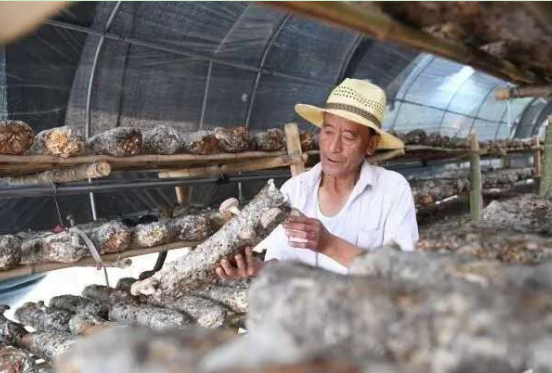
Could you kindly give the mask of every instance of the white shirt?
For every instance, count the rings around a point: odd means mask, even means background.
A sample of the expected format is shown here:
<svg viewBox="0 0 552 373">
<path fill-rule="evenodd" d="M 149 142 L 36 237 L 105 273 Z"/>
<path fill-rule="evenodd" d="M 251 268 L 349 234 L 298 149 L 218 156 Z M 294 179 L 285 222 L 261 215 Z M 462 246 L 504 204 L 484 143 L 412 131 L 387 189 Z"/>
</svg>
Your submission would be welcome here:
<svg viewBox="0 0 552 373">
<path fill-rule="evenodd" d="M 419 239 L 413 197 L 409 184 L 403 176 L 395 172 L 371 165 L 365 160 L 362 165 L 359 178 L 347 201 L 338 214 L 332 217 L 324 216 L 320 210 L 318 200 L 318 193 L 322 170 L 320 163 L 308 171 L 290 179 L 280 189 L 289 199 L 291 206 L 299 210 L 306 216 L 320 220 L 329 232 L 354 245 L 366 250 L 372 249 L 394 241 L 405 251 L 412 251 L 415 243 Z M 307 249 L 294 248 L 288 245 L 288 239 L 282 226 L 278 226 L 264 242 L 267 247 L 265 259 L 293 260 L 321 267 L 339 273 L 347 273 L 347 268 L 331 258 Z"/>
</svg>

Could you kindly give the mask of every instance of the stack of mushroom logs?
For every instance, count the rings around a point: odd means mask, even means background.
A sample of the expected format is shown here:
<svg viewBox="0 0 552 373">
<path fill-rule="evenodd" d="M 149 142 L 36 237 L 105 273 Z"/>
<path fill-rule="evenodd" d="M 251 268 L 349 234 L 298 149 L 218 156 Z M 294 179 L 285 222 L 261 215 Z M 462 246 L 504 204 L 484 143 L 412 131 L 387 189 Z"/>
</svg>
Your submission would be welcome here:
<svg viewBox="0 0 552 373">
<path fill-rule="evenodd" d="M 249 288 L 247 326 L 249 333 L 247 338 L 231 335 L 223 330 L 202 329 L 191 326 L 183 330 L 134 327 L 104 327 L 102 331 L 76 343 L 58 362 L 57 367 L 60 373 L 97 373 L 111 371 L 122 373 L 196 373 L 231 372 L 235 373 L 376 372 L 427 372 L 431 373 L 480 372 L 505 373 L 531 371 L 552 372 L 552 361 L 549 357 L 552 333 L 548 312 L 552 303 L 552 269 L 546 260 L 552 258 L 552 240 L 547 223 L 552 216 L 552 203 L 536 195 L 523 195 L 508 201 L 494 202 L 484 210 L 482 223 L 465 226 L 459 231 L 446 227 L 421 239 L 426 251 L 432 251 L 431 240 L 442 252 L 402 252 L 393 245 L 371 251 L 356 259 L 350 269 L 350 275 L 341 275 L 305 265 L 286 262 L 266 267 Z M 211 271 L 199 271 L 197 277 L 190 277 L 199 260 L 210 268 L 218 261 L 226 242 L 232 242 L 239 219 L 235 218 L 217 238 L 224 241 L 201 253 L 190 262 L 180 260 L 152 277 L 130 286 L 138 298 L 146 295 L 154 303 L 181 298 L 194 289 L 202 289 L 199 283 L 211 275 Z M 32 335 L 14 341 L 15 346 L 28 348 Z"/>
<path fill-rule="evenodd" d="M 470 188 L 470 183 L 467 172 L 455 172 L 450 175 L 442 174 L 440 178 L 433 178 L 409 180 L 416 206 L 427 206 L 439 201 L 443 201 L 447 198 L 469 192 Z M 509 190 L 515 186 L 517 182 L 533 178 L 535 174 L 534 168 L 530 167 L 525 168 L 497 170 L 485 172 L 483 174 L 483 188 L 484 192 L 489 193 L 496 191 Z"/>
<path fill-rule="evenodd" d="M 254 246 L 264 238 L 289 215 L 291 210 L 286 200 L 271 179 L 247 206 L 240 210 L 231 200 L 221 215 L 225 224 L 189 254 L 175 261 L 167 263 L 160 272 L 147 274 L 138 280 L 129 278 L 121 280 L 115 288 L 96 285 L 87 286 L 80 296 L 64 295 L 52 298 L 47 306 L 42 302 L 28 302 L 16 310 L 15 317 L 21 324 L 17 324 L 3 317 L 0 321 L 0 338 L 10 345 L 13 352 L 22 349 L 48 361 L 53 361 L 68 350 L 79 335 L 89 335 L 101 329 L 124 325 L 140 325 L 154 329 L 181 328 L 194 324 L 209 328 L 215 328 L 227 325 L 247 311 L 247 291 L 250 281 L 222 281 L 217 279 L 214 271 L 221 259 L 234 256 L 248 246 Z M 147 231 L 153 233 L 137 239 L 150 240 L 158 237 L 164 229 L 158 226 Z M 197 230 L 195 222 L 186 228 L 181 227 L 181 232 Z M 37 332 L 27 334 L 22 325 L 33 327 Z M 135 295 L 130 294 L 131 286 Z"/>
<path fill-rule="evenodd" d="M 417 145 L 440 148 L 457 149 L 470 149 L 470 144 L 469 139 L 455 136 L 451 137 L 434 132 L 427 134 L 427 132 L 421 129 L 406 132 L 390 131 L 390 133 L 401 139 L 407 145 Z M 492 153 L 500 153 L 513 150 L 524 150 L 531 149 L 534 145 L 531 139 L 505 139 L 501 140 L 491 140 L 484 142 L 480 142 L 480 149 Z"/>
<path fill-rule="evenodd" d="M 109 155 L 119 157 L 125 157 L 143 154 L 167 155 L 181 153 L 204 155 L 223 152 L 234 153 L 255 150 L 268 152 L 281 150 L 286 147 L 284 132 L 279 129 L 257 130 L 251 131 L 245 127 L 224 128 L 218 127 L 211 130 L 202 130 L 194 132 L 182 132 L 168 126 L 162 125 L 146 130 L 128 127 L 118 127 L 96 135 L 86 140 L 78 129 L 65 126 L 42 131 L 35 136 L 31 126 L 21 121 L 6 121 L 0 123 L 0 154 L 21 155 L 46 155 L 62 157 L 72 157 L 82 155 Z M 317 132 L 301 131 L 300 138 L 303 151 L 317 149 Z"/>
<path fill-rule="evenodd" d="M 250 130 L 244 127 L 223 128 L 217 127 L 211 130 L 201 130 L 193 132 L 184 132 L 165 125 L 161 125 L 145 130 L 128 127 L 118 127 L 96 135 L 86 140 L 78 129 L 66 126 L 45 130 L 36 135 L 29 125 L 21 121 L 0 121 L 0 154 L 21 155 L 49 155 L 63 157 L 71 157 L 85 154 L 124 157 L 142 154 L 155 154 L 166 155 L 184 153 L 203 155 L 223 152 L 234 153 L 254 150 L 271 152 L 286 149 L 284 132 L 276 128 L 265 130 Z M 447 136 L 436 133 L 427 134 L 424 130 L 419 129 L 406 133 L 390 131 L 407 145 L 422 145 L 432 147 L 455 149 L 469 149 L 469 141 L 465 138 Z M 531 141 L 518 139 L 480 142 L 481 149 L 498 153 L 510 150 L 530 149 L 533 145 Z M 318 131 L 300 131 L 300 139 L 303 151 L 318 149 Z"/>
</svg>

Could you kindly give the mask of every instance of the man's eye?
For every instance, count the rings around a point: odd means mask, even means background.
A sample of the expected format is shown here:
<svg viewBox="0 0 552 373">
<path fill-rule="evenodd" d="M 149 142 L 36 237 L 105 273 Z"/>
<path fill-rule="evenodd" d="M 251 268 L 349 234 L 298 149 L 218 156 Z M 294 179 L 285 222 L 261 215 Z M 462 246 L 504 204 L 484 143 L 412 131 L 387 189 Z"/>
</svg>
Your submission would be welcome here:
<svg viewBox="0 0 552 373">
<path fill-rule="evenodd" d="M 343 136 L 344 140 L 351 142 L 354 141 L 355 138 L 352 136 Z"/>
</svg>

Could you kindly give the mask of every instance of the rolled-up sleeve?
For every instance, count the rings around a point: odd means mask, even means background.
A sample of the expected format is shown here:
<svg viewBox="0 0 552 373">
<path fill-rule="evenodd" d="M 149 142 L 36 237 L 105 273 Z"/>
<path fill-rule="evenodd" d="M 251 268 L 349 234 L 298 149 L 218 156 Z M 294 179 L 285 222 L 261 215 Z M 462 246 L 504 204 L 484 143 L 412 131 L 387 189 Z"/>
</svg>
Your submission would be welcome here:
<svg viewBox="0 0 552 373">
<path fill-rule="evenodd" d="M 410 187 L 407 181 L 403 179 L 398 185 L 397 190 L 396 197 L 392 204 L 388 218 L 386 219 L 384 235 L 384 244 L 395 242 L 400 246 L 403 251 L 413 251 L 415 244 L 419 238 L 414 201 Z"/>
</svg>

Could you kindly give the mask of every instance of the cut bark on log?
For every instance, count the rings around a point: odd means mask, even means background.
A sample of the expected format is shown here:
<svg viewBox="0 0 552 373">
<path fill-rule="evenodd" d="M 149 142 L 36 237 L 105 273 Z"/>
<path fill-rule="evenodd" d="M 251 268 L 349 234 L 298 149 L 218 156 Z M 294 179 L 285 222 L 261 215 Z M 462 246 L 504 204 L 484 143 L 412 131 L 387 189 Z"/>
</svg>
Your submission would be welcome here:
<svg viewBox="0 0 552 373">
<path fill-rule="evenodd" d="M 33 302 L 27 302 L 17 309 L 14 314 L 17 321 L 25 325 L 31 326 L 38 331 L 60 331 L 69 332 L 69 321 L 73 315 L 73 313 L 66 310 L 50 308 L 45 306 L 43 301 L 35 303 Z"/>
<path fill-rule="evenodd" d="M 85 145 L 84 137 L 79 130 L 68 126 L 63 126 L 42 131 L 36 135 L 34 142 L 30 150 L 30 155 L 51 155 L 65 158 L 68 157 L 76 156 L 82 153 Z"/>
<path fill-rule="evenodd" d="M 179 149 L 181 141 L 176 130 L 171 127 L 163 125 L 159 125 L 151 129 L 143 131 L 142 134 L 143 138 L 144 154 L 159 154 L 166 155 L 175 154 Z"/>
<path fill-rule="evenodd" d="M 226 310 L 220 305 L 213 301 L 197 296 L 186 296 L 174 301 L 165 303 L 160 306 L 181 312 L 187 315 L 200 326 L 208 328 L 216 328 L 224 326 L 227 314 Z"/>
<path fill-rule="evenodd" d="M 183 329 L 157 331 L 140 327 L 125 327 L 127 328 L 108 329 L 81 341 L 65 356 L 57 363 L 58 373 L 104 373 L 108 372 L 127 373 L 140 373 L 197 372 L 197 365 L 206 353 L 225 342 L 230 340 L 236 336 L 234 332 L 194 327 Z"/>
<path fill-rule="evenodd" d="M 255 150 L 268 152 L 282 150 L 285 146 L 285 136 L 283 131 L 277 128 L 265 130 L 250 131 L 250 134 L 253 146 Z"/>
<path fill-rule="evenodd" d="M 21 249 L 22 253 L 20 264 L 25 265 L 50 262 L 73 263 L 89 255 L 87 246 L 83 243 L 78 235 L 67 231 L 54 234 L 46 232 L 40 233 L 36 233 L 35 235 L 23 240 Z"/>
<path fill-rule="evenodd" d="M 10 320 L 5 317 L 4 313 L 11 308 L 6 305 L 0 305 L 0 339 L 8 343 L 9 344 L 17 347 L 21 347 L 21 342 L 23 337 L 28 333 L 23 325 Z"/>
<path fill-rule="evenodd" d="M 246 127 L 239 127 L 227 128 L 217 127 L 213 129 L 214 134 L 218 141 L 218 146 L 221 151 L 229 153 L 235 153 L 247 151 L 251 148 L 251 142 L 249 134 L 249 129 Z"/>
<path fill-rule="evenodd" d="M 100 317 L 107 318 L 108 312 L 108 308 L 107 304 L 96 300 L 73 295 L 59 295 L 61 296 L 56 296 L 50 299 L 49 307 L 57 309 L 64 310 L 74 313 L 87 313 L 100 316 Z"/>
<path fill-rule="evenodd" d="M 319 147 L 319 131 L 300 131 L 299 136 L 302 151 L 306 151 L 318 149 Z"/>
<path fill-rule="evenodd" d="M 437 179 L 421 181 L 411 181 L 410 184 L 416 205 L 420 205 L 422 206 L 434 203 L 455 195 L 461 194 L 468 191 L 470 186 L 469 180 L 464 178 L 459 178 L 457 179 Z"/>
<path fill-rule="evenodd" d="M 16 267 L 19 263 L 21 258 L 21 240 L 17 237 L 13 235 L 0 235 L 0 270 L 5 270 Z"/>
<path fill-rule="evenodd" d="M 212 232 L 211 223 L 206 215 L 187 215 L 185 216 L 172 219 L 168 222 L 169 231 L 173 232 L 180 241 L 201 241 L 208 237 Z"/>
<path fill-rule="evenodd" d="M 281 222 L 288 216 L 290 209 L 285 197 L 274 184 L 272 179 L 267 184 L 240 213 L 188 255 L 175 261 L 166 263 L 163 269 L 150 278 L 133 284 L 131 290 L 134 295 L 141 294 L 151 296 L 157 301 L 164 299 L 177 299 L 211 281 L 215 278 L 214 271 L 221 259 L 234 255 L 244 246 L 249 246 L 253 247 L 270 233 Z"/>
<path fill-rule="evenodd" d="M 218 140 L 215 136 L 214 131 L 203 130 L 199 130 L 201 131 L 193 132 L 181 133 L 180 136 L 181 142 L 180 151 L 190 153 L 196 155 L 207 155 L 219 152 L 218 151 Z"/>
<path fill-rule="evenodd" d="M 106 155 L 111 155 L 117 157 L 125 157 L 138 155 L 142 154 L 142 146 L 143 144 L 141 132 L 137 129 L 128 127 L 117 127 L 105 132 L 98 134 L 87 140 L 87 151 L 89 154 Z"/>
<path fill-rule="evenodd" d="M 207 284 L 193 292 L 193 296 L 198 296 L 217 303 L 231 311 L 237 313 L 246 313 L 248 309 L 248 292 L 250 284 L 250 281 L 237 281 L 232 285 L 227 285 Z"/>
<path fill-rule="evenodd" d="M 474 372 L 522 372 L 535 366 L 544 371 L 552 369 L 552 360 L 545 358 L 551 342 L 549 329 L 543 327 L 552 298 L 549 294 L 494 288 L 490 291 L 479 286 L 458 281 L 441 283 L 425 286 L 359 276 L 345 276 L 298 264 L 283 263 L 266 267 L 254 283 L 250 292 L 250 309 L 248 323 L 250 338 L 254 338 L 268 326 L 276 328 L 296 342 L 299 349 L 315 352 L 325 348 L 346 348 L 352 356 L 361 357 L 374 353 L 393 357 L 396 362 L 431 373 Z"/>
<path fill-rule="evenodd" d="M 460 225 L 452 223 L 436 224 L 421 232 L 419 240 L 416 245 L 417 250 L 432 252 L 465 254 L 474 256 L 480 259 L 498 260 L 505 263 L 535 265 L 552 259 L 552 238 L 547 238 L 537 234 L 519 233 L 510 228 L 496 228 L 491 225 L 486 226 L 483 221 L 477 224 L 464 224 Z"/>
<path fill-rule="evenodd" d="M 133 228 L 132 247 L 151 247 L 167 243 L 175 240 L 176 234 L 171 228 L 168 220 L 156 222 L 146 224 L 141 224 Z"/>
<path fill-rule="evenodd" d="M 437 283 L 456 280 L 467 281 L 489 288 L 490 286 L 525 291 L 531 291 L 540 290 L 550 292 L 552 288 L 552 264 L 548 263 L 535 266 L 517 265 L 508 265 L 496 260 L 483 260 L 467 255 L 457 255 L 422 252 L 403 252 L 396 246 L 387 246 L 362 255 L 355 260 L 349 269 L 349 275 L 362 275 L 394 281 L 403 281 L 423 286 L 427 286 Z"/>
<path fill-rule="evenodd" d="M 77 335 L 88 336 L 97 333 L 105 328 L 109 328 L 122 326 L 122 324 L 115 322 L 108 321 L 98 315 L 85 312 L 79 312 L 72 317 L 69 322 L 69 328 L 72 334 Z"/>
<path fill-rule="evenodd" d="M 0 121 L 0 154 L 21 155 L 26 153 L 33 143 L 34 137 L 34 132 L 28 124 L 22 121 L 17 121 L 9 120 L 7 121 Z"/>
<path fill-rule="evenodd" d="M 92 230 L 89 235 L 95 246 L 101 254 L 119 253 L 127 249 L 130 245 L 132 234 L 132 229 L 127 226 L 123 223 L 118 221 L 110 221 Z"/>
<path fill-rule="evenodd" d="M 99 162 L 91 165 L 84 165 L 66 169 L 61 169 L 42 172 L 37 174 L 18 177 L 12 177 L 0 178 L 0 185 L 23 185 L 44 184 L 61 183 L 100 178 L 110 176 L 111 168 L 108 162 Z"/>
<path fill-rule="evenodd" d="M 129 303 L 117 303 L 111 306 L 109 313 L 109 320 L 127 324 L 143 326 L 158 330 L 170 328 L 182 328 L 192 324 L 191 318 L 179 311 L 154 306 L 141 304 L 137 305 Z"/>
<path fill-rule="evenodd" d="M 82 296 L 102 303 L 110 307 L 118 303 L 139 304 L 139 299 L 133 296 L 128 292 L 123 290 L 117 289 L 101 285 L 89 285 L 84 288 L 82 292 Z"/>
<path fill-rule="evenodd" d="M 68 332 L 56 331 L 51 331 L 47 332 L 27 333 L 22 339 L 21 346 L 29 351 L 33 354 L 49 362 L 53 362 L 71 350 L 72 346 L 78 340 L 75 336 Z"/>
<path fill-rule="evenodd" d="M 28 352 L 9 345 L 4 342 L 0 341 L 0 373 L 36 373 L 37 365 L 33 356 Z"/>
<path fill-rule="evenodd" d="M 482 218 L 485 223 L 497 228 L 510 229 L 517 232 L 538 233 L 548 236 L 552 236 L 552 228 L 549 223 L 552 218 L 552 202 L 536 194 L 522 194 L 506 200 L 492 202 L 482 211 Z"/>
</svg>

